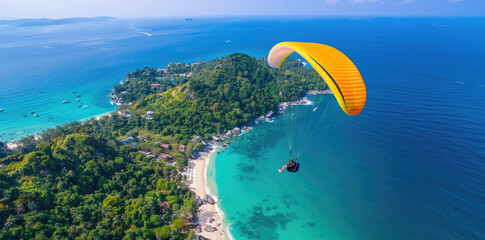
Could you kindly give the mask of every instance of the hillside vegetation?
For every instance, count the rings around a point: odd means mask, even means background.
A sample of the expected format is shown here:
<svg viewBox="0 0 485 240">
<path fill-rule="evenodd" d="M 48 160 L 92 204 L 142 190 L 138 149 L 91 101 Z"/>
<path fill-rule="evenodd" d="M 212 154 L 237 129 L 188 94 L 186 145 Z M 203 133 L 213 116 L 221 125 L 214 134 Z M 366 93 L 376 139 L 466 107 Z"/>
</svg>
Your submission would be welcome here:
<svg viewBox="0 0 485 240">
<path fill-rule="evenodd" d="M 178 172 L 183 170 L 193 153 L 202 149 L 203 145 L 200 141 L 190 142 L 191 137 L 197 135 L 204 139 L 249 122 L 256 117 L 276 109 L 279 102 L 293 100 L 304 95 L 309 90 L 326 88 L 325 84 L 313 70 L 305 68 L 299 61 L 290 59 L 281 69 L 269 69 L 264 59 L 256 59 L 244 54 L 233 54 L 226 57 L 190 65 L 173 63 L 164 69 L 146 68 L 129 73 L 123 83 L 114 87 L 114 97 L 116 101 L 125 103 L 118 111 L 100 119 L 91 119 L 84 122 L 74 122 L 41 132 L 39 141 L 30 136 L 21 139 L 18 149 L 8 150 L 4 143 L 0 143 L 0 163 L 6 167 L 0 168 L 0 239 L 192 239 L 194 235 L 184 224 L 195 220 L 198 207 L 194 194 L 185 186 L 185 178 Z M 179 145 L 186 145 L 186 151 L 179 150 Z M 157 157 L 163 153 L 170 157 Z M 130 141 L 120 141 L 131 136 Z"/>
</svg>

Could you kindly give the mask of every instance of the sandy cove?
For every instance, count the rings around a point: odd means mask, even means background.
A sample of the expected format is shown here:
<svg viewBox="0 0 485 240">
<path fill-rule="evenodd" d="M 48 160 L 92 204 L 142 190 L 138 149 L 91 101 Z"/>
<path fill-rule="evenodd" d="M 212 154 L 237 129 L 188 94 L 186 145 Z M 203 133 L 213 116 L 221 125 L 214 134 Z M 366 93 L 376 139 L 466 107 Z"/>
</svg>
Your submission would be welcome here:
<svg viewBox="0 0 485 240">
<path fill-rule="evenodd" d="M 199 207 L 198 222 L 200 224 L 202 232 L 198 233 L 198 235 L 212 240 L 222 240 L 227 239 L 227 234 L 222 219 L 221 215 L 217 211 L 216 205 L 205 203 Z M 204 199 L 206 194 L 206 169 L 208 165 L 210 156 L 214 154 L 215 150 L 211 150 L 210 152 L 200 152 L 200 157 L 193 160 L 189 160 L 187 175 L 187 183 L 190 189 L 196 193 L 201 199 Z M 209 225 L 216 228 L 217 230 L 213 232 L 207 232 L 204 230 L 207 225 Z M 211 218 L 216 220 L 209 224 Z"/>
</svg>

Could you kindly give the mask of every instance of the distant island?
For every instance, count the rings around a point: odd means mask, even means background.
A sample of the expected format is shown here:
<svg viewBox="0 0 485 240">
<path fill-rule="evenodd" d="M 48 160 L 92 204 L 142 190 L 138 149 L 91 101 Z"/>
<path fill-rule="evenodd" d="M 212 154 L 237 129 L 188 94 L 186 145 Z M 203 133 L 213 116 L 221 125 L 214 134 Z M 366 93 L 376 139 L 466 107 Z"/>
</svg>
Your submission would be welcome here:
<svg viewBox="0 0 485 240">
<path fill-rule="evenodd" d="M 5 225 L 0 231 L 0 239 L 42 239 L 65 238 L 128 239 L 193 239 L 197 230 L 197 215 L 199 206 L 205 202 L 214 203 L 210 198 L 200 199 L 187 187 L 187 175 L 183 174 L 189 159 L 198 157 L 200 151 L 205 151 L 227 131 L 244 126 L 271 111 L 277 112 L 279 103 L 298 99 L 309 91 L 326 89 L 326 85 L 315 72 L 304 67 L 299 60 L 288 59 L 280 69 L 272 69 L 268 67 L 264 58 L 256 59 L 240 52 L 225 57 L 190 64 L 172 63 L 163 68 L 144 68 L 127 74 L 126 78 L 113 88 L 112 103 L 119 105 L 118 110 L 103 117 L 93 118 L 83 122 L 74 122 L 43 131 L 39 135 L 22 138 L 15 149 L 8 149 L 6 143 L 0 142 L 0 221 Z"/>
<path fill-rule="evenodd" d="M 21 27 L 44 26 L 57 25 L 72 24 L 82 22 L 105 21 L 115 19 L 117 19 L 113 17 L 103 16 L 98 17 L 85 18 L 87 17 L 74 18 L 50 19 L 47 18 L 33 19 L 28 19 L 6 20 L 0 20 L 0 25 L 8 25 Z"/>
</svg>

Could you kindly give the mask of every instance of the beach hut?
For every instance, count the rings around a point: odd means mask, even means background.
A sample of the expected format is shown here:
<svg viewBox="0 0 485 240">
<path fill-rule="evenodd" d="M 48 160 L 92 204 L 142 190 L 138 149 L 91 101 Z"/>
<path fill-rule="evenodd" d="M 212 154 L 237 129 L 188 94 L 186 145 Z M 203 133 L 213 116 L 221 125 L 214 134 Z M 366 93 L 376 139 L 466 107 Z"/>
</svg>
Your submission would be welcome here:
<svg viewBox="0 0 485 240">
<path fill-rule="evenodd" d="M 200 156 L 199 152 L 195 152 L 192 154 L 192 158 L 195 159 L 199 158 Z"/>
</svg>

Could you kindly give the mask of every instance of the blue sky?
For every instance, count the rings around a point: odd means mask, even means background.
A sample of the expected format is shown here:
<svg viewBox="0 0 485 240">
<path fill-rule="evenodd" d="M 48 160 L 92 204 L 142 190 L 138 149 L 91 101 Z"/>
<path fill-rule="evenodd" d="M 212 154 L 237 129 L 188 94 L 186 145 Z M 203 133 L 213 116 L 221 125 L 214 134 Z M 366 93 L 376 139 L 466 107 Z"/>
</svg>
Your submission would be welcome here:
<svg viewBox="0 0 485 240">
<path fill-rule="evenodd" d="M 77 17 L 110 16 L 123 18 L 142 17 L 171 17 L 175 16 L 190 17 L 200 16 L 271 15 L 306 15 L 329 16 L 485 16 L 485 0 L 290 0 L 153 0 L 0 0 L 0 19 L 37 18 L 54 18 Z"/>
</svg>

